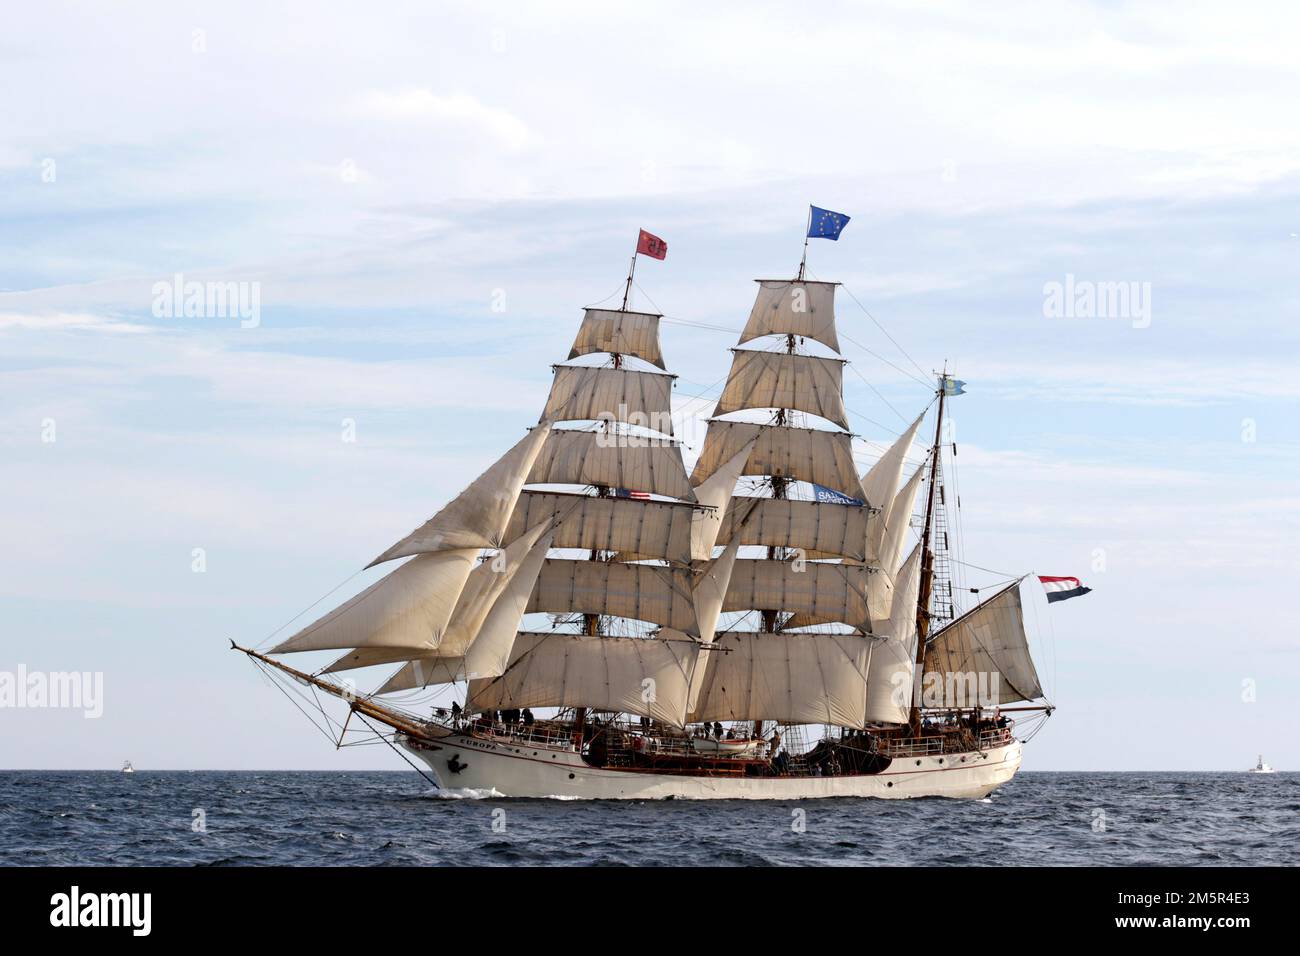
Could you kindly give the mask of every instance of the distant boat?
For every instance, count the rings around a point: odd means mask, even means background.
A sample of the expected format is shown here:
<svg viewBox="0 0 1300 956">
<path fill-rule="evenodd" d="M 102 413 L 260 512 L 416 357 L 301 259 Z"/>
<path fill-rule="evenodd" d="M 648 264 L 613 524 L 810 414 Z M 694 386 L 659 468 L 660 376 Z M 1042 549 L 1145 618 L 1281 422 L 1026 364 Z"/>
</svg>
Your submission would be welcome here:
<svg viewBox="0 0 1300 956">
<path fill-rule="evenodd" d="M 128 774 L 135 773 L 135 770 L 129 760 L 124 762 L 121 772 Z"/>
<path fill-rule="evenodd" d="M 1258 756 L 1257 766 L 1247 771 L 1253 773 L 1271 773 L 1275 772 L 1273 768 L 1262 760 L 1262 754 Z"/>
</svg>

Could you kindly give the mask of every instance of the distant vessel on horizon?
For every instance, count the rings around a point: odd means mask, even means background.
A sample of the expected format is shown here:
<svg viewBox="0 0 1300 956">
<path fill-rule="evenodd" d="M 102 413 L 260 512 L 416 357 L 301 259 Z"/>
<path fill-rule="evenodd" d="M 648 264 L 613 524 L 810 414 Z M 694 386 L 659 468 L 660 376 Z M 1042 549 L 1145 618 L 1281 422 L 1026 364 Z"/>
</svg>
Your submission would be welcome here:
<svg viewBox="0 0 1300 956">
<path fill-rule="evenodd" d="M 1257 765 L 1246 772 L 1255 773 L 1261 773 L 1266 774 L 1275 772 L 1273 768 L 1263 761 L 1262 754 L 1260 754 L 1257 761 Z"/>
<path fill-rule="evenodd" d="M 121 773 L 128 774 L 135 773 L 135 770 L 129 760 L 127 760 L 121 769 Z"/>
</svg>

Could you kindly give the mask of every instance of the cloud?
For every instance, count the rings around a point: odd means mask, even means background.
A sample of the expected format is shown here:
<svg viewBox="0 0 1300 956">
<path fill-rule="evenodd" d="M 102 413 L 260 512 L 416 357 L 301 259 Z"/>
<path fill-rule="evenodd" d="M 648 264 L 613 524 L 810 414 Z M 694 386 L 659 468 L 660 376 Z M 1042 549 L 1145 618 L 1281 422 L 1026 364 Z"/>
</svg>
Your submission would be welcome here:
<svg viewBox="0 0 1300 956">
<path fill-rule="evenodd" d="M 349 103 L 348 112 L 353 115 L 395 122 L 409 122 L 461 125 L 486 134 L 509 149 L 519 150 L 530 144 L 535 138 L 525 123 L 506 110 L 485 105 L 476 97 L 466 93 L 436 94 L 425 88 L 408 88 L 394 91 L 372 90 L 356 97 Z"/>
<path fill-rule="evenodd" d="M 147 326 L 121 321 L 110 317 L 89 313 L 54 313 L 40 314 L 5 312 L 0 314 L 0 331 L 13 330 L 32 332 L 81 331 L 103 332 L 119 334 L 136 334 L 147 333 L 154 330 Z"/>
</svg>

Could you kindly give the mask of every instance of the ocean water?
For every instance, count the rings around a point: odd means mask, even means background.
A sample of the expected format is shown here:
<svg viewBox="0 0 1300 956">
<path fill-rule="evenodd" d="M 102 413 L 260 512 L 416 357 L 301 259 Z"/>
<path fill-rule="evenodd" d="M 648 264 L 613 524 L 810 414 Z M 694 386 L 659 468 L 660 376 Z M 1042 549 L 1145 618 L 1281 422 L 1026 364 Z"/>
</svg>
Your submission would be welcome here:
<svg viewBox="0 0 1300 956">
<path fill-rule="evenodd" d="M 798 802 L 613 802 L 508 800 L 489 795 L 436 792 L 415 773 L 155 772 L 0 772 L 0 865 L 530 865 L 563 864 L 632 865 L 1020 865 L 1293 865 L 1300 861 L 1300 774 L 1184 773 L 1023 773 L 986 801 L 848 799 Z"/>
</svg>

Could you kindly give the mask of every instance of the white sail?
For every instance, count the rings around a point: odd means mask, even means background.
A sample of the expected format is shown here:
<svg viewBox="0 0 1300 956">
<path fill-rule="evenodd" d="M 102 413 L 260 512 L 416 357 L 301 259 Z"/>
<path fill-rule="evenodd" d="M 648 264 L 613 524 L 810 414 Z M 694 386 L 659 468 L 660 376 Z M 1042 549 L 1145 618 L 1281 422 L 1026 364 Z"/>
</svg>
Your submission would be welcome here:
<svg viewBox="0 0 1300 956">
<path fill-rule="evenodd" d="M 869 522 L 868 537 L 868 550 L 871 555 L 879 556 L 886 528 L 889 524 L 890 510 L 898 491 L 907 456 L 911 450 L 914 439 L 924 418 L 924 411 L 863 476 L 861 484 L 867 504 L 878 509 L 875 519 Z"/>
<path fill-rule="evenodd" d="M 548 515 L 562 515 L 555 529 L 554 547 L 626 552 L 686 564 L 692 559 L 692 534 L 694 507 L 688 503 L 649 501 L 615 497 L 600 497 L 524 490 L 505 533 L 507 543 Z"/>
<path fill-rule="evenodd" d="M 866 717 L 869 722 L 906 723 L 910 715 L 916 658 L 916 625 L 922 553 L 919 542 L 900 570 L 887 625 L 877 628 L 877 642 L 873 650 L 868 676 Z"/>
<path fill-rule="evenodd" d="M 1041 698 L 1043 693 L 1031 656 L 1025 629 L 1018 581 L 957 619 L 936 634 L 926 650 L 926 700 L 930 704 L 931 682 L 935 693 L 942 692 L 943 700 L 935 706 L 965 706 L 1013 703 Z M 993 700 L 972 699 L 978 691 L 985 693 Z"/>
<path fill-rule="evenodd" d="M 896 575 L 902 563 L 907 540 L 907 533 L 910 527 L 917 497 L 925 470 L 924 464 L 917 468 L 913 475 L 895 497 L 889 509 L 878 557 L 878 562 L 881 569 L 891 576 Z"/>
<path fill-rule="evenodd" d="M 784 499 L 736 496 L 722 520 L 717 542 L 723 544 L 736 539 L 743 545 L 760 545 L 803 549 L 809 557 L 843 556 L 859 562 L 864 561 L 868 512 L 865 507 Z"/>
<path fill-rule="evenodd" d="M 698 636 L 699 630 L 693 603 L 694 574 L 691 570 L 664 566 L 561 559 L 549 559 L 544 563 L 527 611 L 557 613 L 576 612 L 617 616 L 652 622 Z"/>
<path fill-rule="evenodd" d="M 733 541 L 715 560 L 699 563 L 699 573 L 693 587 L 693 598 L 698 627 L 698 636 L 705 643 L 713 640 L 718 619 L 723 608 L 735 566 L 739 545 Z"/>
<path fill-rule="evenodd" d="M 272 649 L 270 653 L 285 653 L 316 650 L 370 647 L 436 648 L 479 552 L 476 547 L 416 555 L 351 599 Z"/>
<path fill-rule="evenodd" d="M 767 475 L 812 482 L 862 500 L 863 490 L 853 466 L 851 437 L 848 433 L 739 422 L 711 420 L 707 429 L 704 446 L 691 478 L 693 484 L 700 485 L 748 443 L 753 442 L 754 446 L 742 470 L 743 475 Z"/>
<path fill-rule="evenodd" d="M 527 478 L 527 484 L 559 484 L 598 485 L 646 492 L 693 502 L 695 497 L 685 470 L 680 447 L 671 441 L 604 432 L 568 430 L 555 430 L 545 442 Z"/>
<path fill-rule="evenodd" d="M 695 488 L 696 499 L 701 506 L 693 512 L 691 542 L 692 558 L 696 560 L 706 560 L 710 558 L 717 543 L 722 523 L 730 511 L 735 487 L 754 444 L 752 441 L 741 448 L 712 474 Z"/>
<path fill-rule="evenodd" d="M 842 622 L 866 631 L 870 627 L 867 600 L 867 585 L 870 572 L 864 566 L 834 563 L 806 562 L 801 566 L 795 562 L 754 559 L 741 559 L 736 561 L 723 607 L 723 611 L 773 610 L 808 614 L 820 620 Z"/>
<path fill-rule="evenodd" d="M 369 567 L 402 556 L 465 548 L 495 548 L 501 545 L 503 532 L 525 480 L 546 443 L 551 430 L 550 422 L 544 422 L 531 431 L 457 497 L 419 528 L 398 542 L 370 563 Z"/>
<path fill-rule="evenodd" d="M 741 344 L 764 335 L 775 334 L 792 334 L 813 339 L 836 351 L 840 351 L 835 325 L 834 310 L 834 295 L 836 283 L 780 280 L 755 280 L 760 284 L 756 300 L 746 325 L 739 340 Z"/>
<path fill-rule="evenodd" d="M 659 328 L 660 314 L 589 308 L 585 310 L 583 320 L 568 358 L 572 359 L 581 355 L 597 352 L 615 353 L 634 356 L 661 368 L 665 367 L 660 347 Z"/>
<path fill-rule="evenodd" d="M 726 385 L 714 413 L 715 417 L 744 409 L 765 408 L 780 408 L 800 410 L 828 420 L 847 430 L 848 424 L 842 396 L 842 377 L 844 360 L 786 353 L 734 349 L 733 362 Z"/>
<path fill-rule="evenodd" d="M 516 566 L 507 585 L 494 602 L 468 647 L 460 657 L 441 654 L 426 656 L 410 661 L 377 690 L 376 695 L 423 687 L 433 684 L 500 675 L 506 669 L 515 638 L 529 598 L 552 541 L 549 533 L 539 539 Z"/>
<path fill-rule="evenodd" d="M 516 638 L 508 667 L 501 676 L 470 681 L 467 709 L 471 711 L 574 706 L 641 715 L 675 726 L 684 726 L 690 674 L 697 651 L 694 642 L 551 633 L 522 632 Z"/>
<path fill-rule="evenodd" d="M 691 716 L 691 720 L 774 720 L 789 724 L 824 724 L 861 728 L 865 725 L 868 665 L 872 640 L 859 635 L 742 633 L 730 631 L 717 637 L 717 650 L 706 650 L 700 655 L 706 662 L 702 689 Z"/>
<path fill-rule="evenodd" d="M 672 435 L 671 398 L 673 376 L 662 373 L 603 367 L 556 365 L 553 383 L 542 417 L 543 421 L 595 420 L 624 422 Z"/>
</svg>

